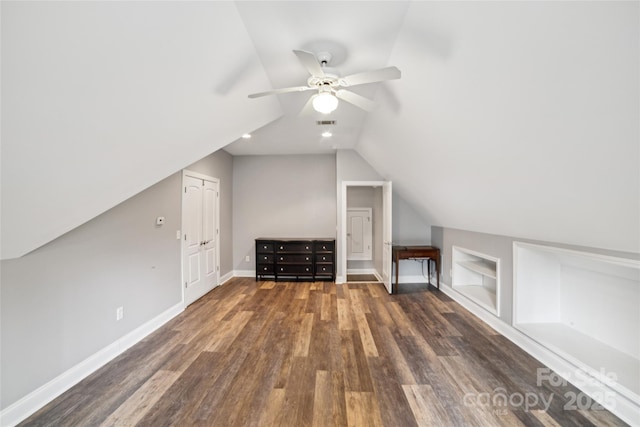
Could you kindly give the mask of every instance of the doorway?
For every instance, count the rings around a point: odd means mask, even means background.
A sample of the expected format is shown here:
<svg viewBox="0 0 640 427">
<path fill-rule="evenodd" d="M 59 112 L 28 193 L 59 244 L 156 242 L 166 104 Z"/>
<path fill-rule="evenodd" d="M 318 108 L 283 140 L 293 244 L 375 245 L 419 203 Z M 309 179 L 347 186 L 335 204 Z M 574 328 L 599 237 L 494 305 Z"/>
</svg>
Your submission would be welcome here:
<svg viewBox="0 0 640 427">
<path fill-rule="evenodd" d="M 219 282 L 219 246 L 219 179 L 186 170 L 183 173 L 182 214 L 182 255 L 183 299 L 185 307 L 194 302 L 217 286 Z"/>
<path fill-rule="evenodd" d="M 392 222 L 391 213 L 392 209 L 391 182 L 383 181 L 343 181 L 341 188 L 341 196 L 340 220 L 338 226 L 338 269 L 340 273 L 337 282 L 341 283 L 353 281 L 383 282 L 389 293 L 391 289 L 391 226 Z M 366 209 L 371 209 L 370 219 L 372 224 L 371 251 L 371 256 L 364 254 L 366 243 L 356 242 L 356 249 L 362 249 L 363 253 L 354 255 L 353 244 L 353 226 L 357 224 L 357 233 L 366 234 L 360 227 L 366 217 L 366 213 L 354 214 L 354 211 L 362 211 Z"/>
</svg>

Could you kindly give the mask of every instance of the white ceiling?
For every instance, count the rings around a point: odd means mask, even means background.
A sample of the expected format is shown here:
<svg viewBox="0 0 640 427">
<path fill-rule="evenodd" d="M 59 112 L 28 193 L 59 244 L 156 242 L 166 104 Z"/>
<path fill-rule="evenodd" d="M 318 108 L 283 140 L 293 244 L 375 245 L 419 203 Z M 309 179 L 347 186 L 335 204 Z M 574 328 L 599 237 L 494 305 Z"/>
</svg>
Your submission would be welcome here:
<svg viewBox="0 0 640 427">
<path fill-rule="evenodd" d="M 404 1 L 390 2 L 241 2 L 236 5 L 262 64 L 252 64 L 253 68 L 262 65 L 271 82 L 269 87 L 244 87 L 247 94 L 278 88 L 305 85 L 309 75 L 292 51 L 296 49 L 314 53 L 329 52 L 333 57 L 329 65 L 339 70 L 341 76 L 390 66 L 389 59 L 398 33 L 402 25 L 409 2 Z M 357 143 L 366 113 L 342 100 L 337 110 L 327 116 L 314 111 L 311 115 L 299 116 L 302 109 L 313 91 L 276 95 L 283 109 L 283 118 L 254 132 L 251 140 L 240 140 L 227 146 L 225 150 L 234 155 L 255 154 L 283 154 L 326 153 L 338 148 L 342 149 L 353 148 Z M 382 84 L 371 84 L 350 88 L 354 92 L 369 98 L 374 98 L 376 92 Z M 317 126 L 317 120 L 336 120 L 336 126 Z M 321 133 L 329 128 L 333 135 L 330 139 L 320 137 Z M 395 82 L 383 83 L 391 87 Z"/>
<path fill-rule="evenodd" d="M 272 2 L 2 2 L 2 27 L 2 259 L 21 256 L 112 207 L 180 169 L 223 147 L 233 155 L 321 153 L 352 147 L 400 192 L 429 224 L 627 251 L 640 251 L 640 45 L 639 2 L 504 2 L 294 1 Z M 308 74 L 291 51 L 295 49 L 331 51 L 342 75 L 395 65 L 402 71 L 402 79 L 357 87 L 353 90 L 378 102 L 375 112 L 367 114 L 344 102 L 330 116 L 297 116 L 312 91 L 249 100 L 247 94 L 305 84 Z M 331 140 L 323 140 L 316 119 L 337 120 Z M 239 139 L 245 131 L 254 134 L 250 140 Z"/>
</svg>

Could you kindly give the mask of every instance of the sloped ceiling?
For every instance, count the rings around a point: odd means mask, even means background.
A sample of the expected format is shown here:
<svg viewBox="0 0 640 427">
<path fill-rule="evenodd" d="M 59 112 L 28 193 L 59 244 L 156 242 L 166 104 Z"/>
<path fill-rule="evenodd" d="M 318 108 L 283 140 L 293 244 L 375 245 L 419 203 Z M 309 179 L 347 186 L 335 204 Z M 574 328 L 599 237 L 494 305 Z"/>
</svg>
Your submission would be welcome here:
<svg viewBox="0 0 640 427">
<path fill-rule="evenodd" d="M 639 48 L 639 2 L 338 2 L 2 2 L 2 258 L 18 257 L 82 223 L 185 166 L 224 146 L 233 155 L 315 153 L 356 148 L 430 224 L 627 251 L 640 251 Z M 342 75 L 395 64 L 403 71 L 402 79 L 353 89 L 376 100 L 380 107 L 369 115 L 343 102 L 331 117 L 297 116 L 308 95 L 297 93 L 249 100 L 245 95 L 274 88 L 304 84 L 307 74 L 290 50 L 331 50 Z M 337 120 L 332 140 L 323 140 L 315 123 L 319 117 Z M 254 133 L 249 141 L 238 139 L 243 132 Z"/>
<path fill-rule="evenodd" d="M 260 63 L 234 4 L 229 2 L 8 2 L 2 1 L 2 146 L 1 159 L 2 195 L 2 259 L 20 256 L 72 229 L 173 173 L 224 146 L 244 133 L 259 128 L 281 116 L 282 110 L 276 99 L 248 100 L 247 90 L 257 91 L 271 85 L 262 68 L 256 66 L 239 78 L 239 86 L 230 84 L 238 63 Z"/>
<path fill-rule="evenodd" d="M 394 112 L 379 95 L 381 107 L 367 118 L 357 151 L 385 177 L 394 181 L 394 187 L 431 223 L 455 228 L 624 251 L 640 252 L 640 172 L 639 2 L 416 2 L 411 4 L 390 60 L 404 71 L 402 80 L 392 88 L 401 108 Z M 449 40 L 449 56 L 437 58 L 406 43 L 413 38 L 412 29 L 420 26 L 434 30 Z"/>
</svg>

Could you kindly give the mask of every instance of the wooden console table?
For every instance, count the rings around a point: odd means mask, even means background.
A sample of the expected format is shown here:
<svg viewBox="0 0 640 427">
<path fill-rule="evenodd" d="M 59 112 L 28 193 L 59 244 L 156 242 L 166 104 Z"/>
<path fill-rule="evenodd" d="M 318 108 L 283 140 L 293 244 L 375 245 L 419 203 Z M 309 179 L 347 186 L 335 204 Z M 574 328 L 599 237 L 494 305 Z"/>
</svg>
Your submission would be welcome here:
<svg viewBox="0 0 640 427">
<path fill-rule="evenodd" d="M 431 246 L 394 246 L 392 248 L 392 257 L 395 264 L 395 274 L 396 278 L 395 283 L 395 287 L 392 282 L 392 293 L 396 293 L 399 282 L 399 261 L 405 259 L 427 259 L 428 273 L 428 281 L 430 285 L 431 273 L 431 260 L 435 261 L 436 273 L 436 279 L 437 289 L 439 289 L 440 263 L 440 252 L 439 248 Z"/>
</svg>

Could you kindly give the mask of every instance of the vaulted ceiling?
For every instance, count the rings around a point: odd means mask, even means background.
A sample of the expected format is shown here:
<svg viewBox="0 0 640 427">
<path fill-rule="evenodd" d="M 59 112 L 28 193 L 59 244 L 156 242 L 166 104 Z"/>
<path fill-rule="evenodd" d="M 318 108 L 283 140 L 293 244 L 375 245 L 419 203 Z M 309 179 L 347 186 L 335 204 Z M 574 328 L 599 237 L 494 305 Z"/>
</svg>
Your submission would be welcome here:
<svg viewBox="0 0 640 427">
<path fill-rule="evenodd" d="M 353 148 L 388 179 L 430 224 L 626 251 L 640 251 L 640 167 L 639 2 L 212 2 L 1 2 L 2 45 L 2 259 L 20 256 L 85 222 L 172 173 L 223 147 L 233 155 L 314 153 Z M 402 71 L 402 79 L 352 88 L 355 92 L 375 100 L 379 108 L 368 114 L 344 102 L 329 116 L 298 114 L 312 92 L 292 93 L 249 100 L 247 94 L 283 87 L 303 85 L 309 75 L 293 53 L 294 49 L 331 52 L 333 66 L 343 75 L 394 65 Z M 321 138 L 317 119 L 335 120 L 331 139 Z M 254 136 L 247 141 L 239 137 L 248 131 Z"/>
</svg>

